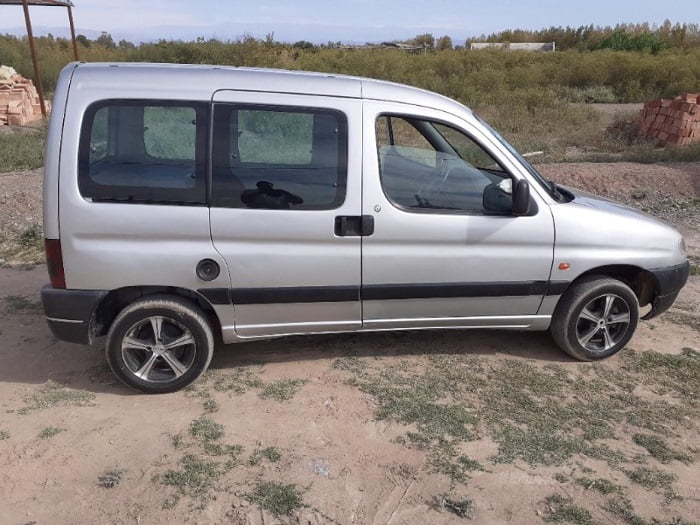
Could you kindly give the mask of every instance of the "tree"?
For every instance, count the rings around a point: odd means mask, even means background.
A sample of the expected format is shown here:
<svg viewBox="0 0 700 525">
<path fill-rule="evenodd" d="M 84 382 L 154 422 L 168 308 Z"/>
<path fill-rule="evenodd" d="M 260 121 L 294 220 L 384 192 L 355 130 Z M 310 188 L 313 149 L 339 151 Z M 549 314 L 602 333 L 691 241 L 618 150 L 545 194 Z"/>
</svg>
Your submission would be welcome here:
<svg viewBox="0 0 700 525">
<path fill-rule="evenodd" d="M 86 36 L 82 34 L 78 34 L 76 37 L 76 43 L 86 48 L 90 48 L 92 44 L 91 40 L 86 37 Z"/>
<path fill-rule="evenodd" d="M 447 35 L 442 35 L 444 36 L 439 37 L 437 41 L 436 46 L 438 50 L 443 50 L 452 49 L 453 45 L 451 37 Z"/>
<path fill-rule="evenodd" d="M 99 37 L 95 41 L 96 44 L 106 48 L 114 49 L 116 45 L 111 35 L 107 32 L 103 31 Z"/>
<path fill-rule="evenodd" d="M 432 34 L 428 33 L 424 33 L 416 36 L 413 40 L 414 45 L 419 46 L 427 47 L 431 47 L 431 48 L 435 46 L 435 38 Z"/>
<path fill-rule="evenodd" d="M 313 49 L 315 45 L 311 42 L 303 40 L 302 40 L 295 42 L 293 45 L 294 48 L 305 49 Z"/>
</svg>

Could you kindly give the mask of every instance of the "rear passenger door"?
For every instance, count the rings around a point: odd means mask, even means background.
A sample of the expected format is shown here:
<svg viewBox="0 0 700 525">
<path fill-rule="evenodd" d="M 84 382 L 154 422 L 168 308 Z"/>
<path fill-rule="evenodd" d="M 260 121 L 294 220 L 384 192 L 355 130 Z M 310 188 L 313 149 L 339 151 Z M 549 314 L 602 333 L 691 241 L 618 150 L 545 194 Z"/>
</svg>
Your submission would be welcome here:
<svg viewBox="0 0 700 525">
<path fill-rule="evenodd" d="M 325 97 L 220 91 L 213 95 L 212 178 L 210 218 L 212 239 L 216 248 L 226 261 L 230 274 L 236 336 L 243 337 L 351 330 L 361 327 L 361 305 L 359 295 L 361 278 L 359 220 L 361 213 L 361 106 L 358 100 Z"/>
</svg>

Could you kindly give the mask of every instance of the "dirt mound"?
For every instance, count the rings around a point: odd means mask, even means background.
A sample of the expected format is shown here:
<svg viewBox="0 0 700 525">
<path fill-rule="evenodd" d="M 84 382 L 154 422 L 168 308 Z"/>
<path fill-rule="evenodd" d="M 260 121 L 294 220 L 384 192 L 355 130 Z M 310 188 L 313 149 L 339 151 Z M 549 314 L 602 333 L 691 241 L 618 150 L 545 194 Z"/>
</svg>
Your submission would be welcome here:
<svg viewBox="0 0 700 525">
<path fill-rule="evenodd" d="M 626 162 L 609 164 L 595 163 L 547 164 L 536 166 L 542 175 L 560 184 L 566 185 L 629 204 L 638 204 L 643 201 L 648 204 L 666 202 L 670 199 L 681 200 L 696 199 L 700 194 L 700 163 L 652 164 L 648 165 Z"/>
</svg>

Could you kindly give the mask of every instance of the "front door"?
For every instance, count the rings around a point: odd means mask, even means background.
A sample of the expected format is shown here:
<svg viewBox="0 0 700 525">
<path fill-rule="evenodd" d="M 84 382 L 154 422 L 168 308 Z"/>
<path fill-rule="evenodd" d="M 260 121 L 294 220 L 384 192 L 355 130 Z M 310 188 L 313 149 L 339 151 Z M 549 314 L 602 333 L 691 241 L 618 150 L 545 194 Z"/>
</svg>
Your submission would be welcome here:
<svg viewBox="0 0 700 525">
<path fill-rule="evenodd" d="M 361 212 L 361 105 L 360 100 L 229 91 L 219 91 L 213 97 L 211 233 L 214 244 L 229 266 L 236 337 L 255 337 L 298 333 L 354 330 L 361 327 L 360 283 L 361 279 L 361 240 L 358 228 Z M 224 340 L 234 338 L 224 326 Z"/>
<path fill-rule="evenodd" d="M 515 167 L 496 153 L 485 135 L 461 119 L 440 111 L 400 104 L 365 102 L 364 107 L 364 213 L 374 215 L 374 235 L 363 238 L 362 294 L 363 302 L 363 329 L 413 327 L 492 326 L 526 327 L 533 323 L 548 283 L 552 263 L 554 234 L 552 215 L 543 202 L 528 217 L 510 214 L 510 189 L 517 178 Z"/>
</svg>

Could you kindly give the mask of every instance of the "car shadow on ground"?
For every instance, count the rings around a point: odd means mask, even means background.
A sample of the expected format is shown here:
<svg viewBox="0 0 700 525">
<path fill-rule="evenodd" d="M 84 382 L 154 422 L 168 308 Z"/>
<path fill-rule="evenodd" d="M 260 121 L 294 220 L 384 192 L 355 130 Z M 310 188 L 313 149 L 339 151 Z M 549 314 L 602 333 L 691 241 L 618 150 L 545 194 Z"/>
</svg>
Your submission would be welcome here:
<svg viewBox="0 0 700 525">
<path fill-rule="evenodd" d="M 333 334 L 309 336 L 294 336 L 226 345 L 217 344 L 210 368 L 225 373 L 234 369 L 276 363 L 290 363 L 334 359 L 350 356 L 361 358 L 422 356 L 427 355 L 463 355 L 497 356 L 554 363 L 573 361 L 557 348 L 546 332 L 519 332 L 500 330 L 426 330 L 420 331 Z M 49 335 L 46 325 L 36 326 L 38 342 L 21 345 L 21 360 L 15 359 L 11 366 L 0 366 L 0 382 L 23 384 L 27 386 L 43 384 L 49 381 L 68 387 L 96 393 L 107 393 L 121 395 L 139 395 L 139 393 L 121 384 L 112 373 L 104 360 L 104 338 L 99 339 L 89 346 L 61 342 Z M 19 347 L 12 354 L 19 358 Z"/>
<path fill-rule="evenodd" d="M 431 330 L 294 336 L 217 346 L 210 368 L 221 369 L 270 363 L 282 363 L 323 359 L 333 359 L 350 356 L 357 357 L 400 357 L 430 355 L 455 355 L 460 354 L 490 356 L 497 355 L 551 362 L 572 362 L 571 358 L 559 350 L 546 332 L 520 332 L 501 330 Z"/>
</svg>

